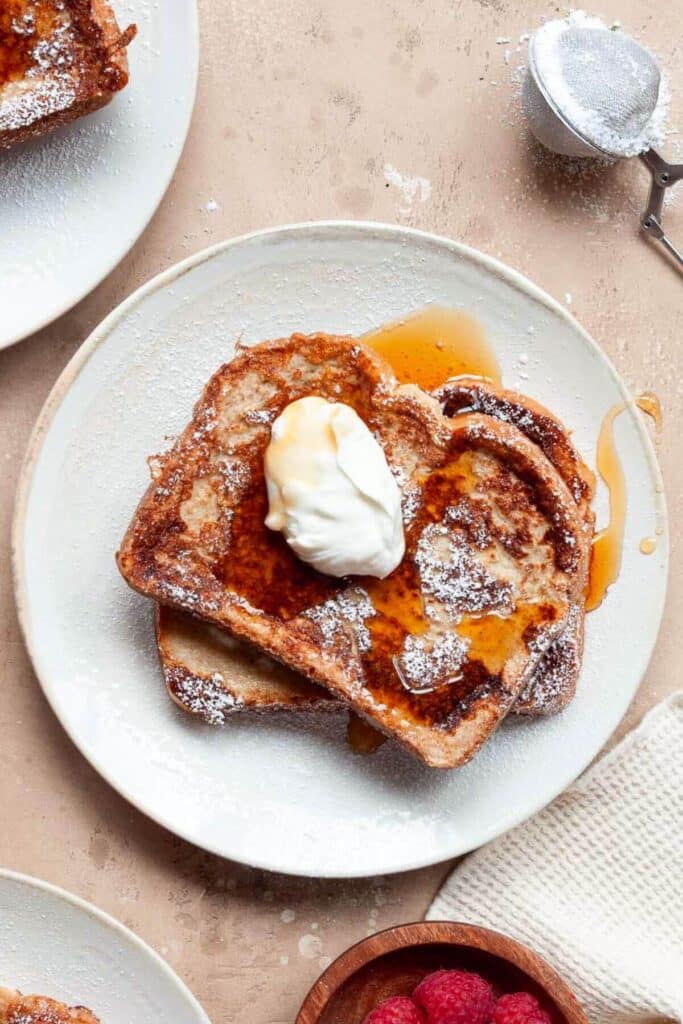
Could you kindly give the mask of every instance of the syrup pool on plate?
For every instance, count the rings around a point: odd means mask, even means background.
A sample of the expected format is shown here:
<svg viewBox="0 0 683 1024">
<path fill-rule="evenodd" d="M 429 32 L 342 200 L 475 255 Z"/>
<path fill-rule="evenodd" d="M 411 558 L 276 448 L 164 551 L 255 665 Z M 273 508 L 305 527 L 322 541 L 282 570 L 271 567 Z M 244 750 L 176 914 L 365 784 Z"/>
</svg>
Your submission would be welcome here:
<svg viewBox="0 0 683 1024">
<path fill-rule="evenodd" d="M 586 611 L 595 610 L 603 601 L 609 588 L 618 577 L 621 565 L 627 499 L 625 478 L 616 448 L 614 436 L 614 421 L 626 407 L 624 403 L 618 403 L 609 410 L 603 421 L 597 442 L 596 463 L 599 474 L 607 486 L 609 498 L 609 520 L 607 526 L 595 534 L 592 547 L 588 591 L 586 601 Z"/>
<path fill-rule="evenodd" d="M 486 378 L 498 387 L 501 382 L 501 375 L 497 360 L 480 324 L 465 311 L 438 305 L 431 305 L 398 321 L 384 325 L 365 334 L 360 339 L 387 359 L 400 383 L 415 383 L 429 392 L 454 377 L 471 376 Z"/>
<path fill-rule="evenodd" d="M 350 712 L 347 729 L 347 742 L 355 754 L 367 754 L 372 753 L 385 742 L 387 737 L 380 732 L 354 712 Z"/>
<path fill-rule="evenodd" d="M 635 399 L 637 407 L 651 418 L 654 424 L 655 430 L 655 442 L 659 441 L 661 435 L 663 424 L 663 415 L 660 401 L 657 395 L 652 392 L 644 392 Z"/>
<path fill-rule="evenodd" d="M 592 548 L 588 591 L 586 601 L 586 611 L 593 611 L 602 603 L 610 586 L 614 583 L 620 572 L 622 558 L 627 502 L 626 484 L 614 437 L 614 422 L 628 404 L 619 402 L 609 410 L 605 416 L 598 439 L 596 459 L 598 472 L 608 488 L 610 513 L 607 526 L 595 534 Z M 653 420 L 655 427 L 655 439 L 660 437 L 662 426 L 662 413 L 659 399 L 652 392 L 646 392 L 634 399 L 636 406 Z M 644 538 L 638 547 L 642 554 L 652 554 L 656 547 L 656 538 Z"/>
</svg>

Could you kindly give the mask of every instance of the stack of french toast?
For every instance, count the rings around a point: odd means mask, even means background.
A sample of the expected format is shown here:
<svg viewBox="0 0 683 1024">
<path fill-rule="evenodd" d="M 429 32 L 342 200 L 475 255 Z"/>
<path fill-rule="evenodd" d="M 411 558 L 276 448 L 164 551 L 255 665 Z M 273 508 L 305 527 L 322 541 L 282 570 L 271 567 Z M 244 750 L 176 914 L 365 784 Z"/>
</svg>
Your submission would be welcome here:
<svg viewBox="0 0 683 1024">
<path fill-rule="evenodd" d="M 594 524 L 591 503 L 595 483 L 562 422 L 534 401 L 481 379 L 458 377 L 431 394 L 412 383 L 399 384 L 388 362 L 371 347 L 352 337 L 300 335 L 238 349 L 236 356 L 213 375 L 196 404 L 191 421 L 170 450 L 149 460 L 153 478 L 137 509 L 116 558 L 127 584 L 156 602 L 156 633 L 163 674 L 171 697 L 186 711 L 218 725 L 236 713 L 348 709 L 432 767 L 453 768 L 468 762 L 509 713 L 537 716 L 559 712 L 573 697 L 581 664 L 587 577 Z M 274 422 L 290 404 L 311 395 L 352 408 L 378 442 L 398 487 L 406 551 L 387 577 L 326 575 L 299 558 L 281 534 L 267 527 L 268 501 L 264 464 Z"/>
</svg>

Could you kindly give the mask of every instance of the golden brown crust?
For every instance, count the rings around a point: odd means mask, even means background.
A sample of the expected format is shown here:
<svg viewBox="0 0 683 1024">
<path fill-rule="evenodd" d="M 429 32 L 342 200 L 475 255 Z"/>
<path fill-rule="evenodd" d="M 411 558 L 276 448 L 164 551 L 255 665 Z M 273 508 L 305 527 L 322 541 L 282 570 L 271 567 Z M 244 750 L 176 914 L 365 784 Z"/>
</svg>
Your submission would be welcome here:
<svg viewBox="0 0 683 1024">
<path fill-rule="evenodd" d="M 121 31 L 109 3 L 104 0 L 5 0 L 0 17 L 0 148 L 5 148 L 32 137 L 42 135 L 106 105 L 128 82 L 128 65 L 126 48 L 137 32 L 134 24 Z"/>
<path fill-rule="evenodd" d="M 62 1003 L 44 996 L 24 995 L 18 992 L 0 988 L 0 1024 L 100 1024 L 99 1019 L 87 1008 L 80 1006 L 69 1007 Z"/>
<path fill-rule="evenodd" d="M 410 385 L 398 387 L 386 362 L 353 339 L 299 335 L 247 349 L 214 375 L 195 408 L 193 420 L 160 464 L 158 475 L 143 498 L 118 554 L 119 567 L 131 586 L 161 602 L 189 611 L 246 639 L 325 687 L 432 765 L 451 768 L 469 759 L 514 703 L 535 664 L 563 624 L 572 600 L 584 587 L 586 569 L 576 506 L 562 480 L 542 453 L 517 428 L 476 413 L 445 419 L 436 401 Z M 365 580 L 337 581 L 322 577 L 296 559 L 280 536 L 264 529 L 263 453 L 270 434 L 269 423 L 292 399 L 313 393 L 349 403 L 379 437 L 392 469 L 402 478 L 404 501 L 418 506 L 407 532 L 407 557 L 385 584 Z M 411 602 L 420 606 L 422 633 L 405 624 Z M 424 667 L 430 686 L 418 690 L 411 682 Z M 444 564 L 431 565 L 437 549 Z"/>
</svg>

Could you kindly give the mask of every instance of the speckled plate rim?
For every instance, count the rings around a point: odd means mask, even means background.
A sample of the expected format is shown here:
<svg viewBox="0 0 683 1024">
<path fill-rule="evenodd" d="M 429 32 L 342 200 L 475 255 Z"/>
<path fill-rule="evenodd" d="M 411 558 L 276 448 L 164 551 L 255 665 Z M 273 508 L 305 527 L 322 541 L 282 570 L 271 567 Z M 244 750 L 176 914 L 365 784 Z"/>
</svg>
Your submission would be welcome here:
<svg viewBox="0 0 683 1024">
<path fill-rule="evenodd" d="M 192 76 L 188 93 L 188 107 L 187 114 L 176 141 L 176 152 L 165 173 L 160 177 L 157 190 L 146 214 L 132 225 L 126 237 L 110 256 L 91 276 L 64 298 L 62 302 L 38 318 L 28 331 L 22 328 L 17 333 L 3 337 L 0 332 L 0 351 L 22 341 L 48 326 L 72 309 L 109 276 L 130 251 L 144 232 L 158 209 L 173 179 L 187 140 L 195 105 L 199 70 L 199 20 L 197 0 L 186 0 L 192 28 L 188 41 L 191 56 Z"/>
<path fill-rule="evenodd" d="M 74 745 L 81 751 L 79 741 L 60 714 L 56 695 L 46 675 L 38 673 L 29 619 L 27 587 L 22 558 L 24 528 L 35 466 L 53 419 L 69 389 L 96 351 L 104 344 L 119 322 L 147 297 L 173 283 L 217 255 L 245 243 L 262 241 L 267 244 L 300 236 L 366 234 L 371 238 L 383 237 L 408 244 L 412 239 L 464 258 L 539 303 L 570 324 L 606 368 L 625 404 L 625 413 L 631 417 L 639 436 L 656 490 L 656 502 L 662 530 L 658 548 L 663 558 L 662 583 L 652 601 L 658 626 L 641 646 L 641 657 L 632 688 L 612 704 L 609 726 L 602 745 L 610 738 L 639 687 L 653 653 L 661 625 L 666 596 L 669 571 L 669 526 L 663 481 L 654 446 L 631 395 L 606 354 L 576 319 L 556 300 L 522 274 L 493 257 L 448 237 L 401 226 L 369 221 L 331 220 L 301 222 L 246 233 L 212 245 L 176 264 L 147 281 L 114 309 L 93 331 L 74 354 L 51 389 L 34 426 L 19 475 L 11 535 L 11 563 L 18 620 L 33 667 L 47 701 Z M 459 856 L 488 842 L 533 816 L 566 789 L 586 768 L 599 752 L 599 748 L 567 771 L 551 795 L 544 795 L 504 822 L 479 830 L 476 843 L 456 844 L 449 851 L 427 852 L 424 856 L 384 868 L 381 873 L 389 874 L 421 868 Z M 91 754 L 85 758 L 118 793 L 151 819 L 178 836 L 217 855 L 241 860 L 227 849 L 205 841 L 170 820 L 149 803 L 136 798 Z M 311 873 L 291 865 L 284 868 L 265 856 L 251 856 L 248 861 L 251 867 L 309 877 Z M 362 875 L 350 865 L 347 870 L 316 873 L 315 877 L 354 878 Z"/>
<path fill-rule="evenodd" d="M 0 868 L 0 885 L 5 880 L 47 893 L 59 901 L 69 904 L 82 913 L 92 918 L 115 933 L 143 957 L 147 959 L 148 963 L 162 974 L 166 980 L 174 986 L 196 1016 L 197 1024 L 211 1024 L 210 1019 L 188 987 L 163 958 L 156 951 L 137 935 L 118 920 L 82 898 L 58 886 L 35 877 L 9 869 Z"/>
</svg>

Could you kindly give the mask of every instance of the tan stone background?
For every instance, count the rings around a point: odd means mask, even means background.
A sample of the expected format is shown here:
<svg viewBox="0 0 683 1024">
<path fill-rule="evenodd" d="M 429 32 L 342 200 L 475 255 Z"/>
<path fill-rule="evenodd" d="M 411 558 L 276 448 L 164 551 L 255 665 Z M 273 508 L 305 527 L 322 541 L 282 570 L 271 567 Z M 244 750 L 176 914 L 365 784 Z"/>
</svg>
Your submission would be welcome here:
<svg viewBox="0 0 683 1024">
<path fill-rule="evenodd" d="M 204 854 L 143 818 L 101 781 L 66 738 L 41 695 L 20 639 L 9 578 L 9 531 L 16 480 L 29 433 L 47 392 L 69 357 L 106 313 L 145 279 L 208 244 L 247 230 L 306 219 L 340 217 L 406 223 L 457 238 L 505 260 L 566 302 L 608 353 L 634 390 L 653 389 L 660 395 L 666 416 L 662 459 L 673 526 L 673 559 L 667 612 L 653 663 L 621 730 L 635 723 L 647 707 L 679 684 L 683 598 L 678 520 L 683 482 L 680 455 L 683 342 L 683 278 L 639 237 L 637 217 L 646 195 L 646 174 L 634 160 L 609 169 L 577 169 L 544 156 L 526 137 L 518 107 L 519 36 L 561 9 L 536 0 L 200 0 L 202 40 L 199 90 L 190 136 L 175 179 L 148 230 L 115 272 L 73 311 L 34 337 L 0 354 L 0 560 L 0 864 L 40 876 L 86 897 L 121 919 L 164 954 L 191 986 L 215 1021 L 289 1022 L 321 964 L 370 930 L 421 916 L 447 865 L 393 878 L 337 883 L 269 876 Z M 683 124 L 680 4 L 655 5 L 646 0 L 602 0 L 595 12 L 637 34 L 659 54 L 674 91 L 673 123 Z M 405 178 L 423 176 L 432 186 L 410 198 L 384 169 L 389 165 Z M 670 233 L 683 244 L 683 191 L 665 211 Z M 675 156 L 676 135 L 666 149 Z"/>
</svg>

